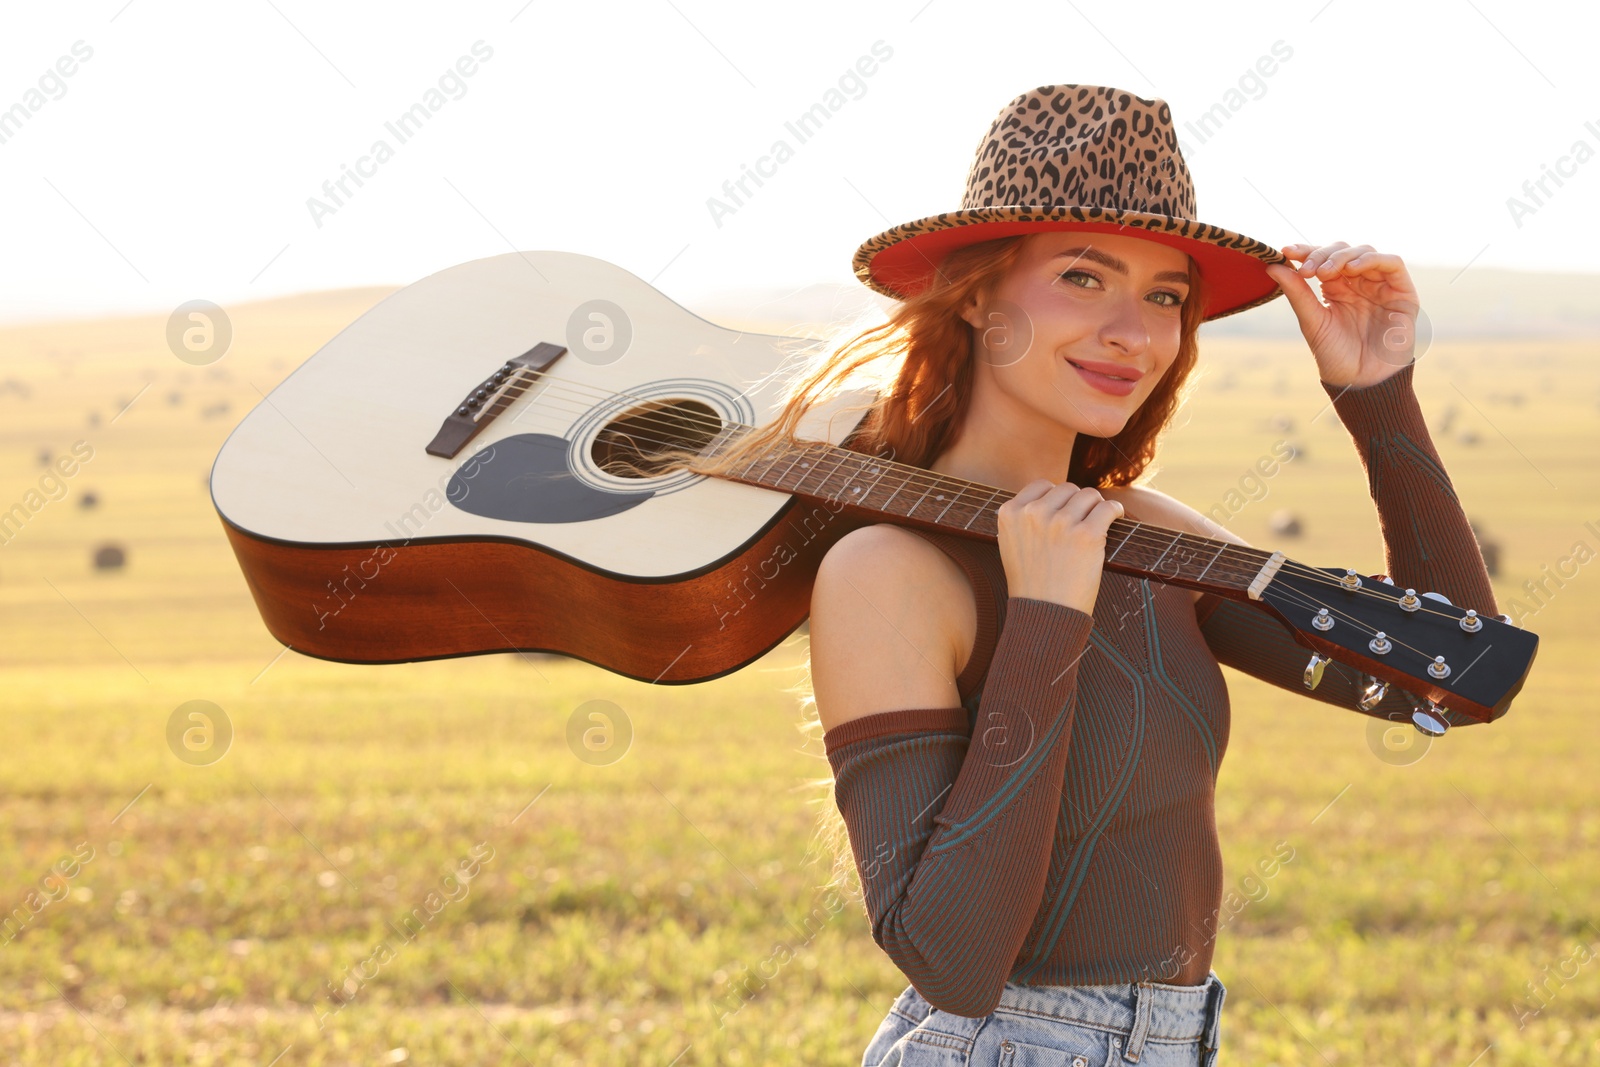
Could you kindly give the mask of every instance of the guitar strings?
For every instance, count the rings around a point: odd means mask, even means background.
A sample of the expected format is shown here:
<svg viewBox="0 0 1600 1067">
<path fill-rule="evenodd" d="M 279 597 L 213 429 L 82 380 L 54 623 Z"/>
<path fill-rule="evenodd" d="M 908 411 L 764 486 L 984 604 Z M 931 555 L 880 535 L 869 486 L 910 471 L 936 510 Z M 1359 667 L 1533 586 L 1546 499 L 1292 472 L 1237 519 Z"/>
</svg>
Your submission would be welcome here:
<svg viewBox="0 0 1600 1067">
<path fill-rule="evenodd" d="M 801 446 L 769 457 L 762 477 L 788 457 L 791 465 L 778 479 L 779 483 L 810 450 L 825 458 L 833 454 L 836 463 L 828 478 L 840 472 L 848 461 L 871 463 L 906 472 L 903 484 L 910 487 L 945 488 L 948 492 L 945 511 L 960 503 L 983 515 L 986 505 L 1000 499 L 1005 492 L 997 487 L 984 500 L 924 469 L 855 452 L 822 442 L 805 442 Z M 1118 548 L 1128 544 L 1149 549 L 1172 549 L 1184 538 L 1201 541 L 1208 547 L 1215 547 L 1220 551 L 1217 560 L 1219 577 L 1225 576 L 1241 581 L 1254 577 L 1271 554 L 1260 549 L 1182 531 L 1171 531 L 1173 537 L 1163 537 L 1136 520 L 1124 519 L 1131 526 Z M 675 445 L 677 441 L 654 439 L 630 432 L 632 440 L 654 445 Z M 672 428 L 672 421 L 641 415 L 634 418 L 636 424 L 648 423 Z M 757 456 L 739 475 L 745 476 L 765 457 Z M 865 491 L 869 495 L 886 476 L 885 472 Z M 574 413 L 573 409 L 560 409 L 564 415 Z"/>
<path fill-rule="evenodd" d="M 874 463 L 907 472 L 902 481 L 908 486 L 924 485 L 929 491 L 937 487 L 949 489 L 951 498 L 945 510 L 961 502 L 982 514 L 1007 491 L 964 480 L 956 481 L 915 466 L 852 451 L 825 441 L 808 442 L 797 448 L 784 444 L 784 450 L 771 458 L 761 473 L 764 477 L 786 456 L 791 456 L 790 467 L 779 478 L 780 484 L 802 455 L 814 450 L 822 457 L 835 452 L 838 460 L 828 477 L 841 472 L 846 462 Z M 1265 550 L 1184 531 L 1171 531 L 1175 536 L 1170 540 L 1154 533 L 1146 534 L 1137 520 L 1123 519 L 1135 527 L 1123 537 L 1115 552 L 1130 543 L 1137 532 L 1142 540 L 1134 543 L 1143 548 L 1172 550 L 1186 537 L 1221 547 L 1214 561 L 1238 572 L 1225 575 L 1237 581 L 1253 577 L 1270 556 Z M 1393 603 L 1388 594 L 1362 586 L 1353 591 L 1327 572 L 1285 557 L 1283 568 L 1322 584 Z M 546 379 L 549 372 L 531 372 L 524 370 L 521 375 L 531 375 L 533 380 L 527 384 L 511 379 L 494 397 L 506 401 L 502 411 L 536 384 Z M 622 395 L 645 403 L 645 399 L 628 392 L 612 393 L 586 384 L 551 378 L 550 382 L 576 387 L 589 393 L 593 399 L 612 399 Z M 698 422 L 704 428 L 720 432 L 725 428 L 722 420 L 681 411 L 679 422 Z M 654 417 L 647 413 L 633 417 L 636 423 L 650 423 L 672 429 L 676 422 Z M 981 504 L 968 492 L 967 485 L 993 490 Z M 1417 610 L 1454 619 L 1452 614 L 1423 606 Z M 670 446 L 682 444 L 678 441 L 641 439 L 650 444 Z M 755 428 L 741 423 L 729 423 L 728 428 L 749 431 Z M 739 473 L 742 478 L 761 460 L 758 456 Z M 585 401 L 575 388 L 563 390 L 580 403 Z M 557 392 L 553 383 L 545 388 L 544 393 Z M 869 496 L 876 484 L 866 490 Z M 531 405 L 523 411 L 535 410 Z M 1234 555 L 1224 560 L 1231 551 Z"/>
<path fill-rule="evenodd" d="M 915 472 L 921 469 L 833 446 L 825 442 L 813 442 L 796 449 L 789 449 L 771 458 L 758 478 L 766 475 L 786 456 L 790 456 L 790 465 L 778 479 L 779 485 L 807 451 L 814 451 L 824 456 L 832 454 L 836 457 L 835 467 L 828 477 L 838 473 L 848 461 L 876 462 L 885 467 L 898 467 L 909 472 Z M 1280 592 L 1304 606 L 1309 601 L 1312 606 L 1329 610 L 1331 616 L 1337 616 L 1349 622 L 1360 632 L 1376 634 L 1377 630 L 1345 612 L 1326 603 L 1315 597 L 1289 586 L 1280 586 Z M 1143 547 L 1163 547 L 1163 558 L 1187 536 L 1199 536 L 1173 530 L 1175 536 L 1169 541 L 1156 533 L 1143 538 Z M 1219 548 L 1211 564 L 1221 561 L 1230 549 L 1260 554 L 1262 550 L 1218 540 L 1201 538 L 1209 544 L 1216 544 Z M 1259 572 L 1261 560 L 1253 558 L 1243 564 L 1244 570 L 1227 576 L 1238 582 L 1253 577 Z M 1320 583 L 1344 589 L 1343 585 L 1324 572 L 1297 563 L 1297 569 L 1315 576 Z M 1143 523 L 1131 519 L 1132 525 L 1112 554 L 1134 541 L 1134 537 L 1143 533 Z M 1402 639 L 1392 638 L 1393 643 L 1407 649 L 1426 659 L 1430 659 L 1423 652 Z M 1359 587 L 1354 591 L 1393 603 L 1388 597 L 1374 590 Z M 637 423 L 647 422 L 670 426 L 670 422 L 641 415 L 635 418 Z M 762 457 L 758 456 L 741 471 L 741 476 L 747 475 Z M 638 437 L 651 445 L 674 444 L 671 440 L 662 441 Z M 1229 560 L 1224 565 L 1224 572 L 1241 563 L 1236 560 Z M 881 475 L 866 491 L 868 497 L 885 475 Z M 990 499 L 978 507 L 980 512 L 998 496 L 992 493 Z M 931 485 L 943 484 L 939 478 L 924 478 Z M 965 490 L 958 487 L 956 499 L 966 496 Z M 1447 613 L 1427 609 L 1430 614 L 1447 615 Z M 1158 572 L 1159 557 L 1156 564 L 1149 568 Z M 1296 562 L 1285 559 L 1286 565 Z M 945 510 L 954 504 L 954 499 Z"/>
<path fill-rule="evenodd" d="M 1380 631 L 1356 618 L 1328 605 L 1315 597 L 1291 586 L 1280 587 L 1280 591 L 1290 596 L 1299 598 L 1302 607 L 1306 606 L 1306 601 L 1310 601 L 1310 606 L 1329 610 L 1330 615 L 1337 615 L 1345 619 L 1357 630 L 1374 636 Z M 1431 662 L 1435 658 L 1386 631 L 1382 631 L 1393 644 L 1408 649 Z"/>
<path fill-rule="evenodd" d="M 1138 520 L 1125 520 L 1133 524 L 1133 529 L 1126 534 L 1113 553 L 1130 543 L 1153 550 L 1159 548 L 1169 551 L 1187 537 L 1220 547 L 1214 561 L 1224 564 L 1219 576 L 1238 581 L 1254 577 L 1270 554 L 1257 548 L 1205 537 L 1184 531 L 1171 531 L 1175 536 L 1169 540 L 1156 533 L 1145 534 Z M 905 482 L 910 485 L 923 484 L 930 487 L 949 485 L 942 477 L 913 466 L 856 452 L 825 442 L 804 442 L 797 448 L 791 448 L 772 456 L 758 478 L 771 472 L 786 456 L 790 458 L 790 467 L 778 478 L 779 485 L 807 451 L 816 451 L 820 456 L 836 455 L 835 467 L 828 476 L 840 473 L 846 462 L 875 463 L 909 472 Z M 1389 595 L 1363 586 L 1351 591 L 1337 579 L 1326 572 L 1285 557 L 1284 569 L 1310 578 L 1321 584 L 1375 598 L 1393 604 L 1398 598 L 1392 600 Z M 990 487 L 994 492 L 981 504 L 971 503 L 977 499 L 969 495 L 967 489 L 956 483 L 946 511 L 957 502 L 965 502 L 981 513 L 1005 491 Z M 671 421 L 645 415 L 634 416 L 636 422 L 672 427 Z M 657 445 L 671 445 L 677 443 L 671 440 L 658 440 L 632 435 L 638 440 Z M 708 427 L 714 424 L 702 416 L 686 414 L 683 421 L 698 421 Z M 1422 611 L 1443 617 L 1455 618 L 1448 613 L 1421 606 Z M 757 456 L 739 475 L 746 476 L 762 457 Z M 736 428 L 751 429 L 743 424 L 732 424 Z M 867 489 L 868 496 L 878 483 Z M 1235 555 L 1224 559 L 1231 550 Z M 719 419 L 715 424 L 720 429 L 722 425 Z M 879 483 L 886 476 L 880 474 Z"/>
<path fill-rule="evenodd" d="M 976 499 L 959 483 L 952 485 L 942 477 L 914 466 L 851 451 L 827 442 L 803 442 L 799 448 L 789 448 L 771 457 L 762 472 L 763 477 L 787 456 L 791 457 L 790 466 L 779 478 L 780 484 L 799 459 L 809 451 L 814 451 L 823 456 L 836 454 L 835 468 L 828 476 L 839 473 L 847 462 L 876 463 L 908 472 L 910 476 L 904 480 L 909 485 L 923 484 L 929 488 L 944 487 L 952 489 L 952 498 L 946 509 L 961 501 L 981 513 L 1005 491 L 996 487 L 987 487 L 994 491 L 983 503 L 973 503 Z M 1236 580 L 1253 577 L 1270 555 L 1261 549 L 1206 537 L 1184 531 L 1170 531 L 1175 535 L 1170 541 L 1157 534 L 1144 535 L 1137 520 L 1124 520 L 1134 524 L 1135 529 L 1125 535 L 1117 550 L 1131 542 L 1148 549 L 1162 548 L 1169 551 L 1186 537 L 1221 547 L 1215 561 L 1222 562 L 1225 569 L 1243 567 L 1244 571 L 1226 575 Z M 1319 583 L 1349 591 L 1340 581 L 1326 572 L 1285 557 L 1284 568 L 1312 579 Z M 682 421 L 697 421 L 708 428 L 714 425 L 719 429 L 723 426 L 719 419 L 714 423 L 702 416 L 685 414 Z M 1362 586 L 1353 591 L 1388 602 L 1393 602 L 1388 595 Z M 673 422 L 644 415 L 635 416 L 635 421 L 671 427 Z M 679 443 L 672 440 L 652 440 L 640 437 L 649 444 L 671 445 Z M 509 388 L 502 394 L 510 401 L 526 392 L 525 388 L 513 394 Z M 758 456 L 739 473 L 745 477 L 762 457 Z M 1454 618 L 1448 613 L 1425 607 L 1419 609 L 1431 614 Z M 633 395 L 629 394 L 608 394 L 586 387 L 598 396 Z M 731 424 L 736 429 L 753 429 L 742 424 Z M 1133 542 L 1134 533 L 1140 533 L 1141 540 Z M 1229 552 L 1236 554 L 1224 560 Z M 554 388 L 547 388 L 546 392 L 554 392 Z M 876 485 L 868 489 L 869 494 Z"/>
</svg>

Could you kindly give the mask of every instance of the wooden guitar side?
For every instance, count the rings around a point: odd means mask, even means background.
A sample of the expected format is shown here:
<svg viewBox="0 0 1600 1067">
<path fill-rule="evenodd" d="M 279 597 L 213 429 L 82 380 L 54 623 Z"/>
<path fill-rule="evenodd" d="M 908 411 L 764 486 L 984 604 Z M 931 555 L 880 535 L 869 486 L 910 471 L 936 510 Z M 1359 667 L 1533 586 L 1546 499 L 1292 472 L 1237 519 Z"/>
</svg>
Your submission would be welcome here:
<svg viewBox="0 0 1600 1067">
<path fill-rule="evenodd" d="M 221 520 L 267 629 L 280 641 L 301 653 L 343 662 L 391 663 L 502 651 L 550 651 L 572 656 L 639 680 L 672 684 L 700 683 L 737 670 L 774 648 L 807 617 L 814 575 L 827 548 L 865 520 L 795 496 L 747 547 L 699 572 L 658 581 L 620 579 L 524 542 L 469 539 L 346 547 L 310 546 L 259 537 Z"/>
</svg>

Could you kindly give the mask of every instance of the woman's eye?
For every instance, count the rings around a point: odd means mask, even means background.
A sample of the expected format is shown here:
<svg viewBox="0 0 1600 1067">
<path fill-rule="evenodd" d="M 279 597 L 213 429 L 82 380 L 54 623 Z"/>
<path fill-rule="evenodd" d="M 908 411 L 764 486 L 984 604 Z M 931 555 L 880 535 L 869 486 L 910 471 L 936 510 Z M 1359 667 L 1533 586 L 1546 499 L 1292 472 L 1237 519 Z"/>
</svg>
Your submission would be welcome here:
<svg viewBox="0 0 1600 1067">
<path fill-rule="evenodd" d="M 1170 298 L 1159 302 L 1161 306 L 1175 308 L 1183 306 L 1184 298 L 1178 294 L 1168 291 L 1162 291 L 1152 295 Z M 1086 278 L 1098 284 L 1100 280 L 1097 276 L 1090 272 L 1082 270 L 1070 270 L 1058 275 L 1062 279 L 1068 280 L 1078 277 Z M 1087 286 L 1077 286 L 1087 288 Z"/>
</svg>

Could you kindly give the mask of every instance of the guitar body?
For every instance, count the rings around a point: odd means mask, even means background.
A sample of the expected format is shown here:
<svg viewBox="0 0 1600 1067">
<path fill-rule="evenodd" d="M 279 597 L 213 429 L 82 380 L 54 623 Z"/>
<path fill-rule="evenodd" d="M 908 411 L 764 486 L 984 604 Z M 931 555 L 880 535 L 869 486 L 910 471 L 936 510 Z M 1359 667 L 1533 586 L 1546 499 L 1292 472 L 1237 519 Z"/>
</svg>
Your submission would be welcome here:
<svg viewBox="0 0 1600 1067">
<path fill-rule="evenodd" d="M 633 275 L 599 259 L 558 251 L 495 256 L 449 268 L 394 293 L 322 347 L 246 416 L 220 450 L 211 477 L 213 501 L 269 632 L 302 653 L 335 660 L 378 664 L 511 650 L 568 654 L 641 681 L 692 684 L 736 670 L 770 650 L 807 618 L 815 572 L 828 548 L 859 525 L 885 520 L 995 541 L 1005 490 L 843 448 L 874 396 L 865 389 L 845 390 L 807 410 L 794 437 L 713 478 L 650 461 L 665 446 L 711 456 L 780 415 L 791 359 L 814 355 L 821 341 L 727 330 L 694 316 Z M 1123 518 L 1108 530 L 1106 568 L 1252 603 L 1277 618 L 1310 653 L 1304 684 L 1314 688 L 1332 658 L 1369 675 L 1361 707 L 1378 707 L 1390 683 L 1416 699 L 1413 721 L 1428 733 L 1444 731 L 1441 707 L 1492 722 L 1520 690 L 1537 650 L 1537 636 L 1420 592 L 1360 579 L 1352 569 L 1308 567 L 1281 554 Z"/>
<path fill-rule="evenodd" d="M 592 257 L 549 251 L 504 254 L 451 267 L 392 294 L 323 346 L 245 417 L 218 453 L 211 477 L 212 499 L 269 632 L 296 651 L 331 660 L 377 664 L 511 650 L 567 654 L 644 681 L 691 684 L 737 670 L 771 649 L 806 619 L 814 571 L 828 547 L 868 517 L 768 488 L 674 471 L 651 477 L 621 476 L 604 461 L 620 427 L 652 427 L 667 415 L 693 427 L 768 423 L 781 409 L 779 364 L 813 350 L 818 341 L 732 331 L 699 319 L 632 274 Z M 476 386 L 540 345 L 565 348 L 449 456 L 430 453 Z M 857 391 L 813 411 L 798 433 L 837 445 L 854 429 L 868 396 Z"/>
</svg>

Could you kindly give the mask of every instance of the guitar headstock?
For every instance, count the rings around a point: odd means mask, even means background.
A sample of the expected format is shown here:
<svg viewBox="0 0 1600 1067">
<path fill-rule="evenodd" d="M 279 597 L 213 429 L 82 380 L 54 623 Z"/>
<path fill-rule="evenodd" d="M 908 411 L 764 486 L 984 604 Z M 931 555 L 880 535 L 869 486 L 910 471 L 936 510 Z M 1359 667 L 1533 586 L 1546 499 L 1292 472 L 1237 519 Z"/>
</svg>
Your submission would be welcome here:
<svg viewBox="0 0 1600 1067">
<path fill-rule="evenodd" d="M 1292 630 L 1301 642 L 1320 654 L 1352 666 L 1438 706 L 1487 723 L 1499 717 L 1521 688 L 1537 651 L 1538 635 L 1515 627 L 1502 618 L 1485 617 L 1453 605 L 1439 595 L 1395 587 L 1383 578 L 1364 577 L 1339 568 L 1317 568 L 1291 563 L 1279 569 L 1260 594 L 1260 600 Z M 1315 660 L 1308 670 L 1308 676 L 1320 669 Z M 1417 724 L 1425 728 L 1426 717 Z"/>
</svg>

